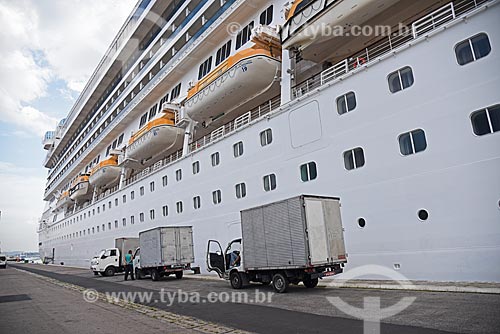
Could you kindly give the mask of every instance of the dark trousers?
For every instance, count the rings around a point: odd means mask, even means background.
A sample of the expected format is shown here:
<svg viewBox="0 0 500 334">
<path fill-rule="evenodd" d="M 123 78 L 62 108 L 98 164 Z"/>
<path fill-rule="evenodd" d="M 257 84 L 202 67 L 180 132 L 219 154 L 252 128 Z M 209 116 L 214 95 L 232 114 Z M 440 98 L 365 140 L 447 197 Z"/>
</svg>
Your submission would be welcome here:
<svg viewBox="0 0 500 334">
<path fill-rule="evenodd" d="M 134 275 L 133 269 L 133 265 L 131 264 L 127 264 L 125 267 L 125 281 L 127 281 L 129 273 L 132 280 L 135 280 Z"/>
</svg>

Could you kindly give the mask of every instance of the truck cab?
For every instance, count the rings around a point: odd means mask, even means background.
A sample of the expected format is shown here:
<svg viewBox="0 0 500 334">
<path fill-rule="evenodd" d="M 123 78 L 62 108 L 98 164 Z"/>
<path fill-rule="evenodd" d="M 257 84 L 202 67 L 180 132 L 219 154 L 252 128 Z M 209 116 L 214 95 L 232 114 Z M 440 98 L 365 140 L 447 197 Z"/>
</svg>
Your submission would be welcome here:
<svg viewBox="0 0 500 334">
<path fill-rule="evenodd" d="M 7 258 L 4 254 L 0 254 L 0 268 L 1 268 L 5 269 L 7 265 Z"/>
<path fill-rule="evenodd" d="M 215 271 L 219 277 L 230 281 L 232 287 L 239 290 L 245 284 L 249 284 L 244 267 L 244 260 L 242 248 L 242 238 L 231 241 L 228 245 L 223 253 L 221 244 L 215 240 L 208 240 L 207 257 L 207 268 L 208 272 Z M 270 280 L 264 283 L 269 284 Z"/>
<path fill-rule="evenodd" d="M 137 279 L 141 279 L 145 277 L 141 271 L 140 254 L 140 247 L 138 247 L 135 251 L 133 255 L 133 269 L 134 267 L 135 276 Z"/>
<path fill-rule="evenodd" d="M 224 278 L 228 279 L 232 271 L 238 271 L 243 269 L 242 239 L 235 239 L 229 243 L 224 252 L 222 252 L 222 247 L 218 241 L 214 240 L 209 240 L 207 254 L 207 267 L 209 271 L 214 271 L 218 274 L 220 278 Z"/>
<path fill-rule="evenodd" d="M 120 261 L 120 257 L 121 258 L 119 249 L 115 248 L 106 249 L 101 251 L 98 256 L 93 259 L 91 263 L 91 269 L 96 276 L 99 272 L 103 276 L 113 276 L 116 272 L 120 272 L 122 267 Z"/>
</svg>

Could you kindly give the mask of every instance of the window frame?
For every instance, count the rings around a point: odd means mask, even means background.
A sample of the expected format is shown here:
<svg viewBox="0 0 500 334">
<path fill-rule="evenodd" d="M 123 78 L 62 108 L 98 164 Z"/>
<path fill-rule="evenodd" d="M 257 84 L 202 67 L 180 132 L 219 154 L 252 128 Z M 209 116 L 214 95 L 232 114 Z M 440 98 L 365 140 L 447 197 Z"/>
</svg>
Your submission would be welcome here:
<svg viewBox="0 0 500 334">
<path fill-rule="evenodd" d="M 242 156 L 244 153 L 244 146 L 243 141 L 238 141 L 237 143 L 233 144 L 233 154 L 234 158 L 238 158 Z"/>
<path fill-rule="evenodd" d="M 350 91 L 346 93 L 338 97 L 337 97 L 336 101 L 337 113 L 341 116 L 349 113 L 357 108 L 357 101 L 356 94 L 354 91 Z M 351 109 L 349 109 L 348 96 L 351 95 L 351 93 L 354 98 L 354 107 Z M 339 109 L 339 103 L 342 98 L 343 100 L 343 105 L 346 111 L 342 113 L 341 112 Z"/>
<path fill-rule="evenodd" d="M 215 65 L 216 67 L 226 60 L 230 55 L 231 54 L 232 40 L 230 39 L 217 50 L 216 55 Z"/>
<path fill-rule="evenodd" d="M 235 185 L 235 195 L 237 199 L 241 199 L 246 197 L 247 193 L 246 187 L 246 183 L 244 182 L 242 182 Z"/>
<path fill-rule="evenodd" d="M 200 162 L 198 161 L 196 161 L 192 163 L 192 171 L 193 175 L 199 174 L 200 172 Z"/>
<path fill-rule="evenodd" d="M 277 187 L 277 178 L 275 173 L 271 173 L 263 176 L 263 183 L 264 191 L 267 192 L 274 191 Z M 268 182 L 269 189 L 266 189 L 266 180 L 267 178 Z M 274 180 L 274 188 L 273 185 L 273 178 Z"/>
<path fill-rule="evenodd" d="M 211 56 L 205 60 L 201 65 L 200 63 L 198 75 L 198 80 L 200 80 L 202 79 L 210 73 L 212 65 L 213 60 L 213 56 Z"/>
<path fill-rule="evenodd" d="M 356 148 L 349 149 L 343 152 L 344 166 L 345 170 L 349 171 L 353 171 L 362 168 L 366 165 L 366 158 L 365 156 L 363 147 L 354 147 Z M 352 162 L 354 167 L 350 169 L 351 168 L 347 168 L 346 163 L 346 155 L 351 152 Z M 357 158 L 356 154 L 356 150 L 360 150 L 362 154 L 363 158 L 363 163 L 360 165 Z"/>
<path fill-rule="evenodd" d="M 197 210 L 201 208 L 201 197 L 198 195 L 193 197 L 193 207 L 196 211 Z"/>
<path fill-rule="evenodd" d="M 420 128 L 419 128 L 412 130 L 402 133 L 398 136 L 399 151 L 401 156 L 405 157 L 414 155 L 420 153 L 421 153 L 426 151 L 428 147 L 427 136 L 424 129 Z M 424 149 L 417 152 L 416 153 L 415 146 L 414 133 L 419 131 L 423 131 L 422 132 L 424 135 L 425 143 L 425 147 Z M 401 149 L 401 137 L 408 134 L 410 135 L 410 140 L 412 147 L 412 153 L 408 154 L 404 154 Z"/>
<path fill-rule="evenodd" d="M 272 128 L 268 128 L 264 130 L 259 133 L 261 147 L 265 147 L 270 145 L 272 144 L 274 139 L 273 137 L 273 133 Z"/>
<path fill-rule="evenodd" d="M 472 112 L 469 117 L 471 123 L 473 135 L 477 137 L 480 137 L 490 135 L 495 133 L 500 132 L 500 129 L 495 131 L 494 124 L 491 119 L 491 109 L 495 110 L 496 109 L 498 110 L 499 116 L 500 118 L 500 104 L 494 104 L 496 105 L 489 106 Z M 475 115 L 477 115 L 480 113 L 485 113 L 487 122 L 488 122 L 488 128 L 489 132 L 482 134 L 480 134 L 476 133 L 475 128 L 475 124 L 473 120 Z"/>
<path fill-rule="evenodd" d="M 211 161 L 212 167 L 216 167 L 216 166 L 220 165 L 220 152 L 215 152 L 211 154 Z"/>
<path fill-rule="evenodd" d="M 316 180 L 318 176 L 318 170 L 316 161 L 309 161 L 311 162 L 304 163 L 299 166 L 300 180 L 304 183 L 310 182 Z M 307 180 L 304 180 L 302 176 L 303 176 L 302 171 L 303 167 L 307 168 L 306 169 Z M 314 165 L 315 174 L 314 178 L 312 178 L 311 171 L 311 165 Z"/>
<path fill-rule="evenodd" d="M 387 80 L 389 88 L 390 93 L 392 94 L 396 94 L 403 91 L 408 89 L 414 86 L 415 82 L 415 76 L 412 67 L 408 65 L 400 68 L 397 70 L 392 72 L 387 76 Z M 401 73 L 406 69 L 410 69 L 411 77 L 412 77 L 412 81 L 410 85 L 406 87 L 404 87 L 402 74 Z M 398 76 L 400 87 L 400 89 L 395 91 L 392 90 L 391 81 L 391 77 L 395 75 L 397 74 Z"/>
<path fill-rule="evenodd" d="M 176 204 L 176 210 L 178 214 L 184 213 L 183 212 L 183 202 L 181 201 L 177 201 Z"/>
<path fill-rule="evenodd" d="M 254 21 L 253 20 L 250 22 L 237 33 L 236 40 L 235 50 L 238 50 L 243 46 L 250 41 L 251 37 L 251 32 L 255 25 Z"/>
<path fill-rule="evenodd" d="M 263 11 L 259 16 L 259 22 L 260 24 L 265 26 L 269 25 L 273 22 L 274 18 L 274 7 L 275 6 L 271 5 Z M 264 17 L 264 21 L 263 19 Z"/>
<path fill-rule="evenodd" d="M 214 205 L 218 205 L 221 204 L 222 200 L 222 193 L 220 189 L 218 189 L 213 191 L 212 192 L 212 202 Z"/>
<path fill-rule="evenodd" d="M 489 36 L 486 32 L 480 32 L 468 38 L 457 43 L 454 47 L 455 59 L 458 65 L 460 66 L 464 66 L 475 62 L 484 58 L 485 58 L 490 55 L 492 50 L 491 43 Z M 488 53 L 483 56 L 479 58 L 476 57 L 476 54 L 472 40 L 483 35 L 484 35 L 488 41 L 489 49 Z M 468 43 L 469 51 L 470 51 L 472 56 L 472 60 L 465 63 L 461 64 L 458 57 L 457 50 L 460 46 L 464 45 Z"/>
<path fill-rule="evenodd" d="M 176 177 L 176 181 L 179 182 L 182 180 L 182 169 L 180 168 L 176 170 L 175 173 Z"/>
</svg>

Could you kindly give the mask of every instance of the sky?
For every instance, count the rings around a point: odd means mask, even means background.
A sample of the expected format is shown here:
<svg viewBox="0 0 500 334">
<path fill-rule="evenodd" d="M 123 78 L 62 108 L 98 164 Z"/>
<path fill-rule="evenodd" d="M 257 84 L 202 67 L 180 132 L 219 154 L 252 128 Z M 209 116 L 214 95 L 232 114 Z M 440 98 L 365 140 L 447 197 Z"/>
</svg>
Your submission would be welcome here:
<svg viewBox="0 0 500 334">
<path fill-rule="evenodd" d="M 54 130 L 58 121 L 66 116 L 110 44 L 138 0 L 0 0 L 0 89 L 0 250 L 5 251 L 21 250 L 28 251 L 38 251 L 37 226 L 45 206 L 42 198 L 48 170 L 42 166 L 46 153 L 41 142 L 43 134 L 49 130 Z"/>
</svg>

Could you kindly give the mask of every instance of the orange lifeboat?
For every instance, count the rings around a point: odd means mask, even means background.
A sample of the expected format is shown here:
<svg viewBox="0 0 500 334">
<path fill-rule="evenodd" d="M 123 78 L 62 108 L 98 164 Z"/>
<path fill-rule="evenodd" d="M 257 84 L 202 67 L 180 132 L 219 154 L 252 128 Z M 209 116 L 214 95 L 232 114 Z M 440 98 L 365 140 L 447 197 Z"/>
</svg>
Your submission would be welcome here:
<svg viewBox="0 0 500 334">
<path fill-rule="evenodd" d="M 120 176 L 120 167 L 118 167 L 118 155 L 112 155 L 111 157 L 101 162 L 92 169 L 90 173 L 89 180 L 90 184 L 95 187 L 108 188 L 118 183 Z"/>
<path fill-rule="evenodd" d="M 252 47 L 241 51 L 230 57 L 219 65 L 215 69 L 189 89 L 187 98 L 184 104 L 184 110 L 190 118 L 201 123 L 209 123 L 216 118 L 234 111 L 239 107 L 268 91 L 273 87 L 279 89 L 279 85 L 274 85 L 281 68 L 281 62 L 279 57 L 280 47 L 274 49 L 266 46 L 262 43 L 258 43 Z M 279 94 L 277 90 L 274 94 Z"/>
<path fill-rule="evenodd" d="M 70 197 L 69 195 L 69 191 L 64 191 L 59 197 L 57 200 L 56 204 L 53 211 L 65 210 L 67 207 L 73 203 L 73 201 Z"/>
<path fill-rule="evenodd" d="M 71 199 L 77 202 L 82 202 L 91 198 L 92 197 L 92 193 L 89 181 L 89 177 L 87 173 L 76 178 L 73 182 L 71 187 L 69 191 L 69 195 Z"/>
<path fill-rule="evenodd" d="M 184 134 L 184 129 L 175 126 L 175 114 L 171 111 L 165 111 L 161 117 L 154 119 L 149 122 L 130 138 L 126 151 L 125 158 L 135 160 L 144 163 L 153 159 L 173 149 L 178 149 L 182 146 Z"/>
</svg>

